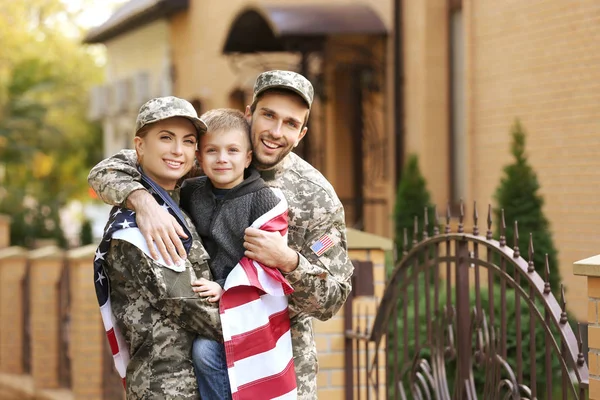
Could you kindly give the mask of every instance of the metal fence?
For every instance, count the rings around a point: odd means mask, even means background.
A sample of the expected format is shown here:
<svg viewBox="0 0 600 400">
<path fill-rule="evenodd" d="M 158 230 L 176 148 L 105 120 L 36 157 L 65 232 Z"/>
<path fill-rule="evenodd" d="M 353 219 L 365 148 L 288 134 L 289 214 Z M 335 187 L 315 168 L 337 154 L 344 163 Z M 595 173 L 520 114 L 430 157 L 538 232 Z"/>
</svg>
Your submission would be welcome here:
<svg viewBox="0 0 600 400">
<path fill-rule="evenodd" d="M 22 303 L 23 307 L 22 309 L 23 315 L 22 319 L 23 323 L 23 349 L 22 353 L 23 359 L 22 361 L 24 374 L 31 374 L 31 334 L 30 311 L 30 266 L 28 261 L 25 266 L 25 273 L 21 283 Z"/>
<path fill-rule="evenodd" d="M 58 303 L 59 332 L 58 339 L 59 375 L 58 373 L 60 387 L 71 388 L 71 361 L 69 348 L 70 340 L 70 323 L 71 319 L 70 308 L 70 288 L 69 269 L 66 260 L 62 269 L 60 278 L 57 283 Z"/>
<path fill-rule="evenodd" d="M 488 207 L 487 230 L 483 236 L 479 233 L 477 209 L 473 215 L 473 230 L 465 233 L 463 206 L 453 233 L 449 210 L 447 214 L 444 232 L 440 233 L 440 222 L 436 212 L 433 237 L 429 237 L 427 214 L 420 232 L 416 218 L 412 246 L 405 248 L 390 277 L 373 325 L 365 318 L 357 318 L 363 322 L 346 331 L 347 359 L 346 399 L 376 398 L 401 399 L 526 399 L 542 398 L 585 399 L 588 388 L 588 372 L 579 325 L 571 326 L 568 321 L 563 289 L 557 301 L 549 284 L 549 265 L 538 266 L 533 263 L 534 242 L 531 238 L 524 259 L 518 246 L 518 230 L 515 222 L 515 243 L 512 250 L 506 243 L 505 235 L 506 229 L 503 215 L 498 240 L 493 239 L 491 207 Z M 383 350 L 386 357 L 379 357 Z"/>
</svg>

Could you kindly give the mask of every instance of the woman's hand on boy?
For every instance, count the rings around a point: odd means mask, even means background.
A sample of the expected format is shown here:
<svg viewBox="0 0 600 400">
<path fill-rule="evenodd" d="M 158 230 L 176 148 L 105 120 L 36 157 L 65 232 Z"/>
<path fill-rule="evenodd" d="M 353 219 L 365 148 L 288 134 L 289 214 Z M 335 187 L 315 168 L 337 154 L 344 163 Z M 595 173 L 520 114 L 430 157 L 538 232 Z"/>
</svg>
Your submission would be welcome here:
<svg viewBox="0 0 600 400">
<path fill-rule="evenodd" d="M 193 291 L 197 293 L 199 296 L 204 297 L 210 302 L 215 302 L 219 301 L 221 297 L 224 290 L 218 283 L 214 281 L 210 281 L 204 278 L 200 278 L 200 279 L 193 281 L 192 284 Z"/>
<path fill-rule="evenodd" d="M 179 264 L 181 259 L 185 259 L 187 256 L 185 249 L 179 237 L 188 238 L 183 229 L 171 214 L 166 209 L 159 205 L 153 196 L 145 190 L 136 190 L 130 194 L 127 200 L 127 206 L 136 212 L 136 222 L 147 243 L 152 259 L 159 260 L 157 248 L 167 265 L 171 265 L 171 263 Z"/>
<path fill-rule="evenodd" d="M 286 239 L 278 232 L 270 232 L 253 228 L 246 228 L 244 238 L 245 256 L 271 268 L 276 268 L 285 273 L 293 271 L 298 265 L 299 261 L 299 257 L 298 253 L 288 247 Z"/>
</svg>

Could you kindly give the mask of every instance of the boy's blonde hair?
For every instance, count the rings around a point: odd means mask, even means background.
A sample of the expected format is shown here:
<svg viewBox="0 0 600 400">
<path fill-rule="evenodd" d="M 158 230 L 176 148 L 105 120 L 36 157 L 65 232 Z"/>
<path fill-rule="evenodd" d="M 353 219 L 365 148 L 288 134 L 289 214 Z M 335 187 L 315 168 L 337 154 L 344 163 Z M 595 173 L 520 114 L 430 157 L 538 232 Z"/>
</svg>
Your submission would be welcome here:
<svg viewBox="0 0 600 400">
<path fill-rule="evenodd" d="M 250 146 L 250 125 L 241 111 L 227 108 L 216 109 L 210 110 L 201 115 L 201 119 L 207 124 L 207 132 L 217 132 L 239 130 L 246 133 L 248 140 L 249 148 Z"/>
</svg>

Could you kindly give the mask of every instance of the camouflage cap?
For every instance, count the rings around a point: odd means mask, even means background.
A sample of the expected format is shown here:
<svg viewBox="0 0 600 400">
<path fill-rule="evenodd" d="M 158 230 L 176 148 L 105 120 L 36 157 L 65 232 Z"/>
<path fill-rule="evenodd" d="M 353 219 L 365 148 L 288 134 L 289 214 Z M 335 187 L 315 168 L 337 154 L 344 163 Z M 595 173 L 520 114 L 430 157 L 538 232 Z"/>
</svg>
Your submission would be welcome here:
<svg viewBox="0 0 600 400">
<path fill-rule="evenodd" d="M 197 113 L 192 104 L 185 100 L 174 96 L 154 98 L 146 102 L 140 109 L 137 117 L 135 130 L 136 134 L 140 129 L 149 124 L 174 117 L 184 117 L 190 120 L 194 125 L 199 135 L 207 130 L 206 124 L 198 117 Z"/>
<path fill-rule="evenodd" d="M 261 73 L 257 78 L 254 87 L 253 105 L 256 101 L 258 96 L 259 95 L 266 90 L 276 88 L 290 90 L 300 95 L 307 104 L 310 110 L 314 95 L 314 90 L 310 81 L 300 74 L 292 71 L 276 70 L 272 70 Z"/>
</svg>

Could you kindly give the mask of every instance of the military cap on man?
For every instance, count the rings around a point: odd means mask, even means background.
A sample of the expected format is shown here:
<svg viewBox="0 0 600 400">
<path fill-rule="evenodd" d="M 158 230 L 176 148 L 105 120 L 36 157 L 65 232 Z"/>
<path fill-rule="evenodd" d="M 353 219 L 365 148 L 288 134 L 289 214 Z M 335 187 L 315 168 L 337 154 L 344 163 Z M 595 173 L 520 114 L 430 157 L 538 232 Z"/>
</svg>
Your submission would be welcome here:
<svg viewBox="0 0 600 400">
<path fill-rule="evenodd" d="M 142 105 L 139 111 L 136 122 L 135 132 L 137 132 L 146 125 L 170 118 L 175 117 L 184 117 L 191 121 L 199 134 L 207 130 L 206 124 L 199 118 L 195 109 L 188 101 L 174 96 L 154 98 Z"/>
<path fill-rule="evenodd" d="M 302 75 L 292 71 L 274 70 L 261 73 L 257 78 L 254 87 L 253 105 L 257 101 L 257 97 L 266 90 L 271 89 L 283 89 L 292 91 L 301 96 L 301 97 L 307 104 L 310 110 L 314 95 L 314 90 L 312 85 L 309 80 Z"/>
</svg>

